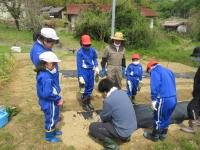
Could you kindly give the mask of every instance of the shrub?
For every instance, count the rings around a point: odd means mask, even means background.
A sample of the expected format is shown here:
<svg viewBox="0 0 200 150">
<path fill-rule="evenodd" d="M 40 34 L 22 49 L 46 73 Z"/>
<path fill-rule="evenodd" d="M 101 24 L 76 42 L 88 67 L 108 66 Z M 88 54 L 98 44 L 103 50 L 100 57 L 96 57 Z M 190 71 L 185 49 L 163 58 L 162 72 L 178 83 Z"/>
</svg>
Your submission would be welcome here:
<svg viewBox="0 0 200 150">
<path fill-rule="evenodd" d="M 128 48 L 146 48 L 150 47 L 155 44 L 154 43 L 153 37 L 153 33 L 150 29 L 148 24 L 147 19 L 141 16 L 138 10 L 135 10 L 125 3 L 126 4 L 121 5 L 117 5 L 116 10 L 116 30 L 122 31 L 124 34 L 126 38 L 126 44 Z"/>
<path fill-rule="evenodd" d="M 14 63 L 14 58 L 12 54 L 10 53 L 2 52 L 4 53 L 0 53 L 0 80 L 2 81 L 7 80 L 10 72 L 12 71 Z"/>
<path fill-rule="evenodd" d="M 108 20 L 109 20 L 109 16 L 105 13 L 100 13 L 98 10 L 92 11 L 93 10 L 86 12 L 81 16 L 79 18 L 76 23 L 75 34 L 78 38 L 79 37 L 83 34 L 87 33 L 87 34 L 91 35 L 92 38 L 96 40 L 103 40 L 107 37 L 109 36 L 110 24 Z"/>
</svg>

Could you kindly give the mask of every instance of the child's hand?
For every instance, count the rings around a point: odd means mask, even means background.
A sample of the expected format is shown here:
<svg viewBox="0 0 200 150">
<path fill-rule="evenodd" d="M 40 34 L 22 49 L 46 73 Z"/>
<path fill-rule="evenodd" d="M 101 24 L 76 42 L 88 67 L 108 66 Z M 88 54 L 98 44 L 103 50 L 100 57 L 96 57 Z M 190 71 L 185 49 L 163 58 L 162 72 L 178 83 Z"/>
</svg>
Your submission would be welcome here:
<svg viewBox="0 0 200 150">
<path fill-rule="evenodd" d="M 59 100 L 57 105 L 60 106 L 63 104 L 63 100 L 61 99 Z"/>
</svg>

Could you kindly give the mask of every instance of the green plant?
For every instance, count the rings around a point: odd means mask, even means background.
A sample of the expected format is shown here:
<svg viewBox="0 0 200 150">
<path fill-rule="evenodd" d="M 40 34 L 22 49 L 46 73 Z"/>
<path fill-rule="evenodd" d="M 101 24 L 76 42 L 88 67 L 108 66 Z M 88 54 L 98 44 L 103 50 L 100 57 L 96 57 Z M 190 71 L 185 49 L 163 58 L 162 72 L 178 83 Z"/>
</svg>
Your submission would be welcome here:
<svg viewBox="0 0 200 150">
<path fill-rule="evenodd" d="M 14 63 L 14 58 L 12 54 L 10 53 L 2 52 L 4 53 L 0 53 L 0 78 L 1 82 L 3 80 L 7 80 L 10 72 L 12 71 Z"/>
<path fill-rule="evenodd" d="M 147 20 L 147 19 L 140 15 L 140 14 L 139 10 L 135 9 L 134 9 L 127 3 L 123 3 L 123 5 L 117 5 L 116 10 L 116 31 L 121 31 L 124 33 L 126 40 L 126 46 L 131 49 L 134 48 L 138 49 L 139 48 L 143 48 L 145 49 L 153 46 L 154 44 L 154 32 L 150 30 Z"/>
<path fill-rule="evenodd" d="M 81 35 L 86 33 L 91 35 L 92 39 L 99 40 L 105 40 L 103 39 L 108 38 L 110 29 L 109 17 L 106 13 L 102 13 L 98 10 L 91 10 L 89 11 L 84 13 L 83 16 L 80 16 L 76 23 L 75 33 L 76 37 L 80 37 Z"/>
<path fill-rule="evenodd" d="M 8 113 L 9 119 L 10 121 L 12 117 L 17 115 L 20 111 L 20 109 L 14 106 L 13 107 L 7 106 L 6 109 L 7 114 Z"/>
</svg>

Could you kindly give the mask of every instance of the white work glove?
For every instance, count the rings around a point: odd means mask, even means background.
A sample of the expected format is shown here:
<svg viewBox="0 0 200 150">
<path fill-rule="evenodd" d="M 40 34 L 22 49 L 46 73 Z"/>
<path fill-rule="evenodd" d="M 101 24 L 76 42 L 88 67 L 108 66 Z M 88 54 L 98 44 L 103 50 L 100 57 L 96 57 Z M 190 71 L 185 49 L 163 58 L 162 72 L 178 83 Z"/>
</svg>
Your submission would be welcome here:
<svg viewBox="0 0 200 150">
<path fill-rule="evenodd" d="M 141 79 L 139 82 L 140 85 L 144 85 L 144 83 Z"/>
<path fill-rule="evenodd" d="M 99 74 L 99 68 L 97 67 L 95 67 L 95 74 Z"/>
<path fill-rule="evenodd" d="M 81 76 L 79 77 L 79 81 L 81 84 L 85 84 L 84 78 Z"/>
<path fill-rule="evenodd" d="M 156 101 L 152 101 L 152 105 L 151 108 L 155 111 L 157 111 L 156 104 L 158 103 Z"/>
</svg>

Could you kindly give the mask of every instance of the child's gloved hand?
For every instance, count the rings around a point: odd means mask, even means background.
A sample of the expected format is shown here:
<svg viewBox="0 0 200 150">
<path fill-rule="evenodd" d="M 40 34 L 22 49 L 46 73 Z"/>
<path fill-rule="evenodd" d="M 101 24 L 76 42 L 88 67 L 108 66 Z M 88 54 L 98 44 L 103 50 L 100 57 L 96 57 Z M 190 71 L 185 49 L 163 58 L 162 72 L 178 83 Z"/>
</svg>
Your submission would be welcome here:
<svg viewBox="0 0 200 150">
<path fill-rule="evenodd" d="M 84 78 L 81 76 L 79 77 L 79 81 L 81 84 L 85 84 Z"/>
<path fill-rule="evenodd" d="M 105 75 L 106 77 L 106 70 L 107 69 L 103 68 L 102 69 L 100 72 L 100 76 L 103 78 Z"/>
<path fill-rule="evenodd" d="M 125 78 L 126 76 L 126 68 L 124 67 L 122 67 L 122 77 Z"/>
<path fill-rule="evenodd" d="M 95 67 L 95 74 L 99 74 L 99 68 L 97 67 Z"/>
<path fill-rule="evenodd" d="M 63 104 L 63 100 L 61 99 L 59 100 L 57 105 L 60 106 Z"/>
<path fill-rule="evenodd" d="M 152 103 L 151 108 L 155 111 L 157 111 L 156 104 L 158 103 L 156 101 L 152 101 Z"/>
</svg>

